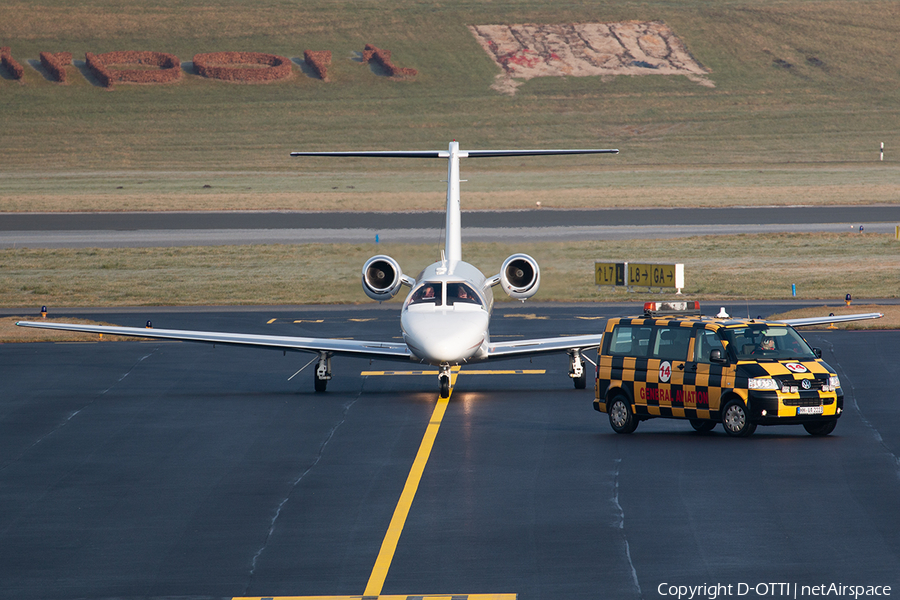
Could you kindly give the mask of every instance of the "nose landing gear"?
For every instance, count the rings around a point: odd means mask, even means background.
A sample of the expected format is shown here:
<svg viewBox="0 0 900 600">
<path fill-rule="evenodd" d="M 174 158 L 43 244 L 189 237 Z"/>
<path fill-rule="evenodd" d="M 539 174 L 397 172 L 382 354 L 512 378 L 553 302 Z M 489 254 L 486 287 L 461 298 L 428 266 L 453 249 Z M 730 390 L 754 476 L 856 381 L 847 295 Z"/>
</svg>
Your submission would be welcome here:
<svg viewBox="0 0 900 600">
<path fill-rule="evenodd" d="M 440 391 L 440 398 L 448 398 L 450 394 L 450 366 L 445 364 L 446 365 L 441 365 L 439 377 Z"/>
</svg>

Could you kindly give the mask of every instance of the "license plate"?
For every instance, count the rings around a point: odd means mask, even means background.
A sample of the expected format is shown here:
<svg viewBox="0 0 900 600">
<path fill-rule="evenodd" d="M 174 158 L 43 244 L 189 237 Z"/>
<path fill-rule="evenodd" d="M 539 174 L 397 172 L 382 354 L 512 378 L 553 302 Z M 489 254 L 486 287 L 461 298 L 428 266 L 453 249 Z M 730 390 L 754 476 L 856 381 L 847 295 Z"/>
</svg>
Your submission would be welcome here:
<svg viewBox="0 0 900 600">
<path fill-rule="evenodd" d="M 823 414 L 823 407 L 819 406 L 815 406 L 811 407 L 798 407 L 797 412 L 798 415 L 819 415 Z"/>
</svg>

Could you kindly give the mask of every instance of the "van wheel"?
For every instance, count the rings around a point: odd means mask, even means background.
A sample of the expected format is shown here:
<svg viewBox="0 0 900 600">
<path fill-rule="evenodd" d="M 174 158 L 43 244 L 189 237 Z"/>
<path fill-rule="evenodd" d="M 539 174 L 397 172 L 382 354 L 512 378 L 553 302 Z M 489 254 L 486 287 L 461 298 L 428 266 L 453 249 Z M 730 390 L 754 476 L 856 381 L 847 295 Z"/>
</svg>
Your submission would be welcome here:
<svg viewBox="0 0 900 600">
<path fill-rule="evenodd" d="M 726 432 L 730 435 L 736 437 L 749 437 L 755 430 L 757 425 L 750 422 L 746 409 L 742 401 L 737 399 L 733 399 L 726 404 L 722 413 L 722 422 Z"/>
<path fill-rule="evenodd" d="M 715 427 L 717 423 L 716 421 L 700 419 L 690 419 L 690 423 L 693 428 L 698 432 L 707 432 L 712 431 Z"/>
<path fill-rule="evenodd" d="M 631 433 L 637 428 L 638 422 L 631 410 L 630 404 L 627 399 L 621 395 L 616 395 L 608 405 L 608 410 L 610 425 L 615 432 L 626 434 Z"/>
<path fill-rule="evenodd" d="M 816 436 L 825 436 L 831 433 L 836 427 L 837 419 L 827 421 L 806 423 L 803 424 L 804 429 L 811 435 Z"/>
</svg>

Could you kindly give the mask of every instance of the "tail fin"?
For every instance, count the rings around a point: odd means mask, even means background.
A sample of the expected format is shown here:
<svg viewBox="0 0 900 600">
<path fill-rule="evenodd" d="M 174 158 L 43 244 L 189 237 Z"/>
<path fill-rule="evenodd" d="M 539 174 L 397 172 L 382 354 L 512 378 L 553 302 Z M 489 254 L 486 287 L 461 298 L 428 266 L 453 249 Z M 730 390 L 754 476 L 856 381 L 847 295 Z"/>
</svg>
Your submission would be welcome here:
<svg viewBox="0 0 900 600">
<path fill-rule="evenodd" d="M 549 150 L 478 150 L 460 151 L 458 142 L 452 140 L 447 151 L 362 151 L 340 152 L 292 152 L 291 156 L 363 157 L 410 158 L 448 158 L 448 168 L 445 240 L 445 254 L 447 261 L 461 261 L 461 220 L 460 197 L 460 175 L 459 158 L 524 156 L 617 153 L 618 149 L 571 149 Z"/>
</svg>

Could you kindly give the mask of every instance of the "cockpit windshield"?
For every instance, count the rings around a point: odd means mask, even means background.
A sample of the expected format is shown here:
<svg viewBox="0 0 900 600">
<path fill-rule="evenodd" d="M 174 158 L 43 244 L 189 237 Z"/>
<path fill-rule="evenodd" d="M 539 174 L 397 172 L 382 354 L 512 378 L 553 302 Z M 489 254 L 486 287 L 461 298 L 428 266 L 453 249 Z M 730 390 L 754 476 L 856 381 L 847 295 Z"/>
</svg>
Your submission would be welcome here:
<svg viewBox="0 0 900 600">
<path fill-rule="evenodd" d="M 813 351 L 802 337 L 793 328 L 786 326 L 775 326 L 760 324 L 746 327 L 724 330 L 724 334 L 735 354 L 738 360 L 753 360 L 770 359 L 774 360 L 791 359 L 812 359 L 816 357 Z"/>
<path fill-rule="evenodd" d="M 482 300 L 470 285 L 460 282 L 450 282 L 445 285 L 441 282 L 424 282 L 415 288 L 410 297 L 409 305 L 420 304 L 432 304 L 436 306 L 443 306 L 445 301 L 447 306 L 452 306 L 456 304 L 469 304 L 482 307 Z M 446 297 L 444 293 L 446 287 Z"/>
<path fill-rule="evenodd" d="M 464 303 L 468 304 L 481 305 L 481 302 L 478 296 L 470 286 L 464 283 L 447 283 L 447 301 L 448 305 L 453 305 L 457 303 Z"/>
<path fill-rule="evenodd" d="M 438 306 L 442 306 L 442 284 L 438 282 L 427 283 L 427 282 L 422 284 L 414 290 L 410 298 L 409 305 L 416 304 L 429 303 Z"/>
</svg>

